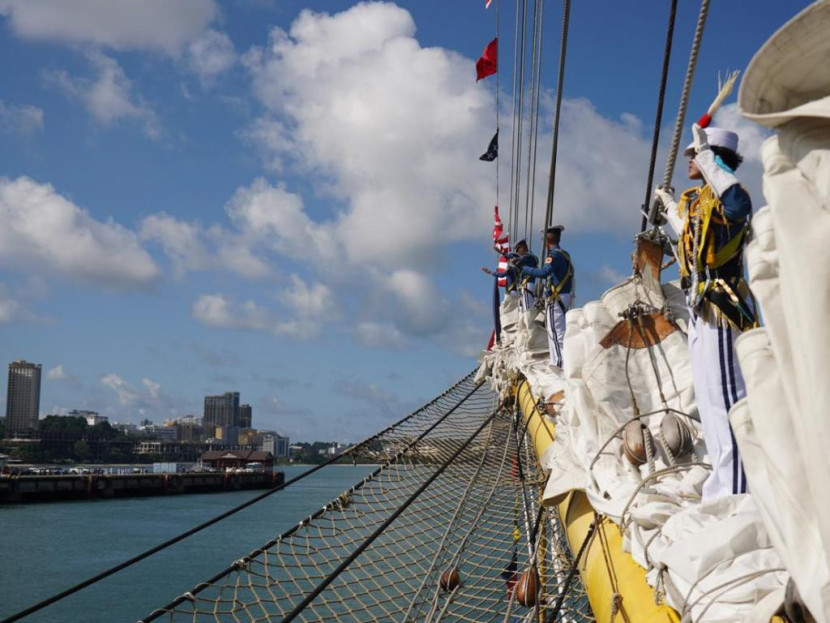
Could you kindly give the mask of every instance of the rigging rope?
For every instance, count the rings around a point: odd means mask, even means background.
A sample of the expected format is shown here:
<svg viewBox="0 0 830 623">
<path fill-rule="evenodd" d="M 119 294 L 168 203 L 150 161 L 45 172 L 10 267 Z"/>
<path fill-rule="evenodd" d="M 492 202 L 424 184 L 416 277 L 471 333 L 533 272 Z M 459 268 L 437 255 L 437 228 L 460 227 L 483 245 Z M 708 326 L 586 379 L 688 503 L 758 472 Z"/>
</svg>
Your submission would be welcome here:
<svg viewBox="0 0 830 623">
<path fill-rule="evenodd" d="M 562 97 L 568 34 L 570 9 L 570 0 L 563 0 L 563 11 L 557 81 L 557 89 L 555 109 L 549 181 L 544 229 L 548 229 L 552 224 L 554 201 L 557 157 Z M 543 231 L 542 238 L 542 250 L 545 250 L 545 235 Z"/>
<path fill-rule="evenodd" d="M 693 40 L 689 61 L 682 91 L 670 149 L 662 184 L 663 188 L 669 188 L 673 175 L 676 158 L 685 118 L 687 105 L 696 66 L 698 54 L 709 8 L 709 0 L 702 0 Z"/>
<path fill-rule="evenodd" d="M 666 41 L 665 45 L 657 108 L 654 124 L 653 136 L 647 181 L 645 198 L 642 208 L 641 232 L 645 231 L 648 219 L 646 212 L 649 208 L 659 140 L 663 110 L 672 46 L 678 0 L 672 0 L 667 28 Z"/>
</svg>

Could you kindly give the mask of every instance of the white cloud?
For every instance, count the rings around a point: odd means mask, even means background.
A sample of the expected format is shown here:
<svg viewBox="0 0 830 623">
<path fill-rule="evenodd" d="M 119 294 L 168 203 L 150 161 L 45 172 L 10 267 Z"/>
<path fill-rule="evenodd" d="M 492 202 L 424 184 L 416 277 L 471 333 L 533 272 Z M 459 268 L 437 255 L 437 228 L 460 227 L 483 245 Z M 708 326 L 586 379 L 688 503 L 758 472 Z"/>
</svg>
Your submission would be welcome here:
<svg viewBox="0 0 830 623">
<path fill-rule="evenodd" d="M 158 213 L 145 218 L 141 223 L 139 235 L 141 239 L 158 242 L 167 256 L 171 259 L 175 275 L 180 279 L 187 270 L 203 270 L 210 266 L 211 258 L 201 239 L 202 234 L 196 225 L 181 221 L 165 213 Z"/>
<path fill-rule="evenodd" d="M 413 37 L 415 26 L 409 13 L 392 4 L 361 4 L 333 16 L 304 11 L 288 31 L 273 30 L 268 49 L 254 49 L 245 57 L 258 98 L 273 113 L 250 128 L 248 135 L 258 140 L 269 153 L 269 161 L 286 162 L 317 175 L 318 189 L 344 201 L 346 206 L 324 229 L 344 251 L 340 261 L 366 263 L 366 247 L 383 256 L 393 269 L 408 266 L 421 269 L 436 262 L 435 254 L 444 244 L 487 232 L 487 213 L 481 207 L 493 204 L 492 168 L 477 159 L 493 123 L 493 95 L 486 89 L 475 85 L 469 60 L 447 50 L 422 48 Z"/>
<path fill-rule="evenodd" d="M 51 185 L 38 183 L 26 177 L 21 177 L 14 180 L 0 178 L 0 265 L 30 273 L 40 271 L 72 278 L 111 288 L 125 289 L 149 286 L 159 277 L 159 271 L 151 256 L 140 246 L 135 234 L 112 220 L 100 222 L 92 218 L 88 213 L 57 193 Z"/>
<path fill-rule="evenodd" d="M 32 135 L 37 132 L 42 130 L 44 126 L 44 114 L 41 108 L 29 105 L 19 105 L 7 104 L 0 99 L 0 133 L 15 133 L 24 137 Z"/>
<path fill-rule="evenodd" d="M 274 325 L 268 312 L 253 301 L 246 301 L 242 303 L 235 303 L 228 296 L 221 294 L 200 295 L 192 309 L 192 316 L 198 321 L 209 326 L 219 328 L 251 329 L 256 330 L 273 330 Z"/>
<path fill-rule="evenodd" d="M 104 376 L 99 380 L 104 386 L 114 391 L 118 398 L 119 405 L 124 406 L 130 406 L 139 401 L 140 396 L 136 390 L 126 381 L 116 374 L 112 373 Z"/>
<path fill-rule="evenodd" d="M 0 15 L 6 16 L 14 33 L 23 38 L 107 46 L 117 50 L 145 49 L 161 51 L 175 56 L 185 44 L 199 36 L 218 15 L 219 9 L 214 0 L 143 0 L 139 2 L 132 0 L 0 0 Z"/>
<path fill-rule="evenodd" d="M 327 286 L 320 283 L 308 284 L 296 275 L 292 275 L 290 286 L 278 294 L 277 298 L 292 313 L 287 316 L 264 307 L 252 300 L 237 303 L 224 294 L 201 295 L 193 305 L 192 312 L 194 319 L 208 326 L 229 329 L 241 329 L 265 331 L 278 335 L 285 335 L 299 339 L 309 339 L 318 336 L 322 326 L 338 317 L 333 291 Z"/>
<path fill-rule="evenodd" d="M 319 224 L 311 220 L 304 210 L 303 200 L 300 196 L 289 192 L 281 187 L 274 187 L 262 178 L 258 178 L 248 186 L 239 188 L 227 204 L 225 208 L 230 219 L 245 237 L 253 243 L 269 245 L 274 251 L 286 256 L 310 256 L 313 260 L 329 264 L 340 254 L 338 245 L 334 239 L 331 225 L 326 223 Z"/>
<path fill-rule="evenodd" d="M 161 386 L 159 383 L 155 382 L 148 378 L 143 378 L 142 383 L 152 398 L 155 399 L 159 397 Z"/>
<path fill-rule="evenodd" d="M 198 224 L 185 222 L 165 213 L 158 213 L 145 218 L 141 223 L 140 239 L 158 243 L 173 265 L 174 276 L 180 280 L 187 271 L 202 271 L 214 269 L 225 269 L 247 278 L 261 278 L 270 274 L 271 270 L 267 263 L 256 255 L 246 238 L 216 225 L 206 230 Z"/>
<path fill-rule="evenodd" d="M 87 57 L 95 73 L 95 78 L 73 77 L 63 70 L 46 71 L 42 74 L 46 83 L 56 87 L 70 98 L 80 101 L 95 120 L 103 125 L 109 125 L 121 119 L 133 119 L 142 123 L 144 132 L 149 138 L 158 138 L 160 134 L 159 124 L 154 111 L 144 102 L 132 94 L 133 86 L 118 62 L 98 51 L 90 51 Z"/>
<path fill-rule="evenodd" d="M 64 369 L 63 364 L 59 364 L 47 372 L 47 380 L 65 380 L 70 377 Z"/>
<path fill-rule="evenodd" d="M 327 286 L 321 283 L 307 284 L 297 275 L 291 275 L 291 286 L 282 293 L 281 300 L 300 317 L 316 320 L 336 316 L 335 299 L 332 290 Z"/>
<path fill-rule="evenodd" d="M 403 326 L 407 333 L 415 335 L 427 335 L 439 331 L 447 324 L 449 315 L 449 306 L 430 279 L 424 275 L 415 271 L 407 270 L 398 270 L 388 276 L 387 286 L 398 303 L 395 307 L 398 326 Z"/>
<path fill-rule="evenodd" d="M 400 330 L 395 326 L 389 323 L 367 322 L 361 322 L 356 327 L 356 338 L 359 343 L 367 347 L 380 348 L 400 349 L 406 347 L 406 341 Z"/>
<path fill-rule="evenodd" d="M 218 76 L 230 69 L 236 61 L 236 53 L 232 42 L 226 34 L 213 30 L 208 30 L 199 37 L 188 44 L 187 51 L 187 59 L 189 67 L 200 79 L 204 85 L 208 85 Z"/>
</svg>

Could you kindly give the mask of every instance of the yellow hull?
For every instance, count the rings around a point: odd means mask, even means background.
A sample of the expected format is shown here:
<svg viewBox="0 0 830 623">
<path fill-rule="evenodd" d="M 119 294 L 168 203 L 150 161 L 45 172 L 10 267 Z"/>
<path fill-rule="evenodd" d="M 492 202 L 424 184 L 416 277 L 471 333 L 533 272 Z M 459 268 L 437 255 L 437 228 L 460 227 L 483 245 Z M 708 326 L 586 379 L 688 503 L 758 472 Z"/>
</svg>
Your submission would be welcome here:
<svg viewBox="0 0 830 623">
<path fill-rule="evenodd" d="M 671 607 L 655 604 L 653 589 L 646 583 L 646 571 L 636 563 L 630 555 L 622 550 L 622 536 L 617 525 L 607 519 L 603 519 L 583 554 L 579 567 L 588 598 L 596 620 L 601 621 L 640 623 L 679 623 L 680 617 Z M 585 541 L 596 515 L 584 493 L 573 490 L 558 507 L 572 552 L 576 553 Z M 538 409 L 526 381 L 522 381 L 517 388 L 517 395 L 525 424 L 533 442 L 538 457 L 542 457 L 553 441 L 555 432 L 554 426 L 544 419 Z"/>
</svg>

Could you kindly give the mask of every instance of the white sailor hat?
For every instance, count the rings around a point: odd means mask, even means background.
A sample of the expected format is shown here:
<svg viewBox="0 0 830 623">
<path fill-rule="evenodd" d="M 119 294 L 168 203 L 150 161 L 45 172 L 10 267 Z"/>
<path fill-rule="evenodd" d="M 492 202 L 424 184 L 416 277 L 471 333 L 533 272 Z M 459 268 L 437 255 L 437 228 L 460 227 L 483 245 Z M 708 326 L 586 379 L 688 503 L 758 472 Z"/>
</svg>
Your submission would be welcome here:
<svg viewBox="0 0 830 623">
<path fill-rule="evenodd" d="M 560 224 L 561 225 L 553 225 L 549 227 L 546 229 L 546 233 L 548 233 L 559 232 L 564 231 L 565 227 L 564 226 Z"/>
<path fill-rule="evenodd" d="M 744 74 L 738 97 L 738 105 L 745 117 L 768 127 L 775 127 L 796 117 L 817 117 L 830 118 L 830 72 L 828 68 L 830 49 L 830 1 L 824 0 L 813 4 L 797 15 L 774 33 L 754 56 Z"/>
<path fill-rule="evenodd" d="M 711 126 L 704 129 L 708 142 L 710 146 L 716 146 L 725 148 L 737 153 L 738 147 L 738 135 L 733 131 Z M 694 153 L 694 143 L 690 143 L 684 151 L 684 156 L 691 157 Z"/>
</svg>

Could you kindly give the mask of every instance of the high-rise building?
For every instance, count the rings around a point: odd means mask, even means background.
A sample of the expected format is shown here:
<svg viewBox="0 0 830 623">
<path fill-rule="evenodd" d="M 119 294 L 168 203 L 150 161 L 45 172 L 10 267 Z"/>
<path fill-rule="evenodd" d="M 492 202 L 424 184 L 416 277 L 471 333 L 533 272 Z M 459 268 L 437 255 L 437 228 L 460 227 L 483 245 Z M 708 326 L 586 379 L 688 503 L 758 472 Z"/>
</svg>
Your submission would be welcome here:
<svg viewBox="0 0 830 623">
<path fill-rule="evenodd" d="M 221 426 L 225 427 L 232 426 L 238 426 L 240 409 L 239 396 L 239 392 L 226 392 L 225 394 L 216 396 L 206 396 L 204 404 L 203 427 L 208 430 L 214 427 Z"/>
<path fill-rule="evenodd" d="M 260 449 L 271 453 L 276 458 L 288 458 L 290 450 L 290 439 L 286 436 L 282 436 L 274 432 L 269 431 L 260 434 L 261 443 L 260 444 Z"/>
<path fill-rule="evenodd" d="M 239 421 L 237 425 L 241 428 L 252 428 L 252 409 L 251 405 L 247 404 L 242 404 L 239 409 Z"/>
<path fill-rule="evenodd" d="M 41 365 L 20 360 L 9 364 L 6 416 L 6 436 L 11 438 L 20 435 L 26 435 L 37 429 L 38 425 L 41 378 Z"/>
</svg>

